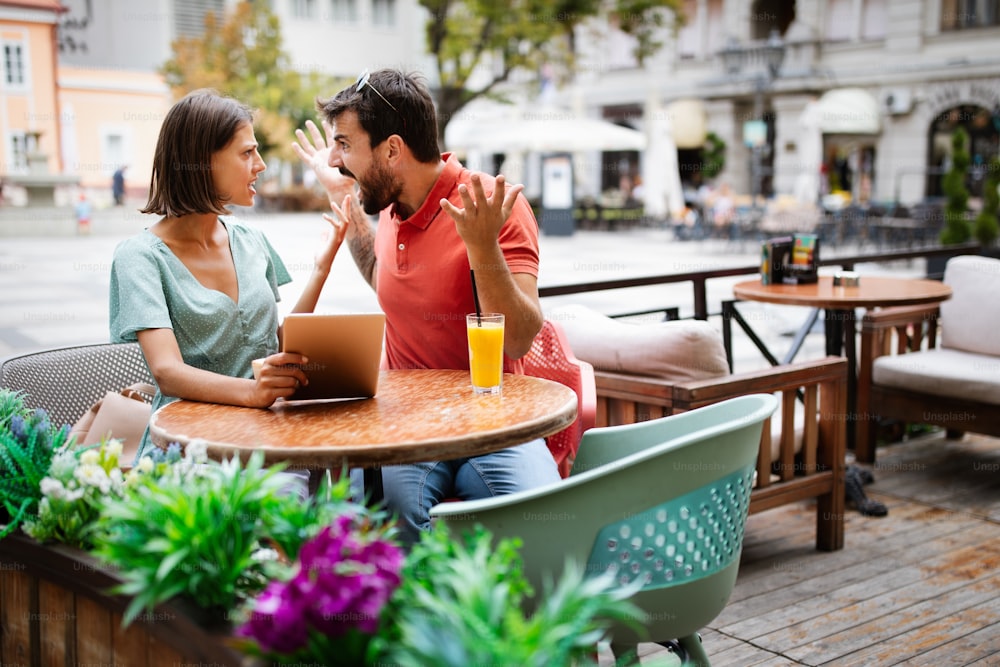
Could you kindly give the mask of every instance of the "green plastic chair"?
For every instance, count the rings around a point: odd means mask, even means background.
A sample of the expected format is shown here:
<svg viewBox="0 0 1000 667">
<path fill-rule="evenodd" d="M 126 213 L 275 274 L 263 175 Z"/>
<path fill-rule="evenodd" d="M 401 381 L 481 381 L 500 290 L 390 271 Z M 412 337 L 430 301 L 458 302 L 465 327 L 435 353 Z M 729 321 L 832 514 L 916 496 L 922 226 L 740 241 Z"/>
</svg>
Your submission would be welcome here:
<svg viewBox="0 0 1000 667">
<path fill-rule="evenodd" d="M 613 570 L 623 586 L 641 578 L 646 584 L 631 598 L 645 613 L 643 635 L 624 625 L 612 628 L 611 649 L 619 656 L 643 640 L 675 649 L 683 664 L 710 664 L 697 633 L 723 610 L 735 584 L 762 426 L 778 405 L 774 396 L 755 393 L 687 412 L 641 423 L 591 429 L 584 434 L 570 478 L 540 488 L 487 499 L 439 504 L 431 510 L 431 519 L 445 522 L 459 534 L 480 523 L 498 538 L 520 536 L 526 575 L 539 593 L 545 580 L 555 581 L 569 558 L 592 577 Z"/>
</svg>

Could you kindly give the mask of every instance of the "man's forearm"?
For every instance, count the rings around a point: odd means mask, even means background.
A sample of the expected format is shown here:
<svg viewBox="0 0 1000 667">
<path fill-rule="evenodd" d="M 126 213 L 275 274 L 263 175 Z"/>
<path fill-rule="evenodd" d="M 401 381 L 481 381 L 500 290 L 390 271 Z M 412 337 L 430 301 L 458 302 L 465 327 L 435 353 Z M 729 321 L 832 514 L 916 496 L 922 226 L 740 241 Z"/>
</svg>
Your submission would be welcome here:
<svg viewBox="0 0 1000 667">
<path fill-rule="evenodd" d="M 365 281 L 374 289 L 375 285 L 375 275 L 374 230 L 368 222 L 354 225 L 352 229 L 353 232 L 347 240 L 354 261 Z"/>
</svg>

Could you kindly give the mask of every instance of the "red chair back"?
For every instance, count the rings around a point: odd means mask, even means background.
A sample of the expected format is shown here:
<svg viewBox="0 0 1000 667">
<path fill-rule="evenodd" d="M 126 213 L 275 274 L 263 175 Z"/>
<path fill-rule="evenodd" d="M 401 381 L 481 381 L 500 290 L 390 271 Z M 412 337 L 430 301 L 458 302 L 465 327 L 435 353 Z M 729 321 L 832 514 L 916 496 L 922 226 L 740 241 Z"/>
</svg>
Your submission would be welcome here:
<svg viewBox="0 0 1000 667">
<path fill-rule="evenodd" d="M 561 327 L 557 322 L 546 320 L 524 359 L 524 371 L 526 375 L 552 380 L 568 386 L 576 392 L 578 397 L 578 411 L 576 421 L 565 429 L 546 438 L 547 444 L 555 459 L 562 477 L 569 475 L 584 431 L 594 426 L 596 418 L 596 389 L 593 366 L 575 357 Z"/>
</svg>

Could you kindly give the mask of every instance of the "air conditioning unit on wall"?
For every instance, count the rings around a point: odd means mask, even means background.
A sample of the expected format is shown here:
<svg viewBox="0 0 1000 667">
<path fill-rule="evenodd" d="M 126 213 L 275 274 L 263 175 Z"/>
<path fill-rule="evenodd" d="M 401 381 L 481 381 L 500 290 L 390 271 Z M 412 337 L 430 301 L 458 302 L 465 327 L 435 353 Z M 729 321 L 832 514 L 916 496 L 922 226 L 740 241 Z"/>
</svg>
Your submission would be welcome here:
<svg viewBox="0 0 1000 667">
<path fill-rule="evenodd" d="M 882 100 L 883 106 L 890 115 L 899 115 L 908 113 L 912 110 L 913 104 L 913 97 L 911 91 L 906 88 L 894 88 L 883 91 L 882 96 Z"/>
</svg>

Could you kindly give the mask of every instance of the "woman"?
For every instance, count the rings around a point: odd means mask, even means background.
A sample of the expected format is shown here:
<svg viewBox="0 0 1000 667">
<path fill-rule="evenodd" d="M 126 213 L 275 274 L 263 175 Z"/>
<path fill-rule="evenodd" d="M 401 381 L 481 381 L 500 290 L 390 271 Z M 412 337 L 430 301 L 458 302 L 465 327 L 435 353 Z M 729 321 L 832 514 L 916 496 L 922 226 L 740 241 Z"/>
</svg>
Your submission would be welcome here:
<svg viewBox="0 0 1000 667">
<path fill-rule="evenodd" d="M 222 219 L 228 205 L 252 206 L 257 178 L 265 169 L 252 128 L 252 112 L 242 103 L 207 90 L 192 92 L 172 107 L 163 122 L 155 152 L 149 201 L 141 212 L 163 216 L 143 232 L 116 247 L 111 273 L 110 304 L 111 341 L 118 342 L 138 341 L 157 386 L 153 409 L 179 398 L 262 408 L 290 395 L 309 380 L 300 366 L 308 361 L 303 355 L 279 352 L 278 287 L 292 280 L 282 262 L 261 231 Z M 325 214 L 333 229 L 315 256 L 315 267 L 292 312 L 313 312 L 347 227 Z M 147 428 L 136 460 L 152 447 Z M 265 358 L 255 380 L 251 360 Z M 344 196 L 349 197 L 351 182 L 345 178 Z"/>
</svg>

